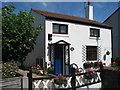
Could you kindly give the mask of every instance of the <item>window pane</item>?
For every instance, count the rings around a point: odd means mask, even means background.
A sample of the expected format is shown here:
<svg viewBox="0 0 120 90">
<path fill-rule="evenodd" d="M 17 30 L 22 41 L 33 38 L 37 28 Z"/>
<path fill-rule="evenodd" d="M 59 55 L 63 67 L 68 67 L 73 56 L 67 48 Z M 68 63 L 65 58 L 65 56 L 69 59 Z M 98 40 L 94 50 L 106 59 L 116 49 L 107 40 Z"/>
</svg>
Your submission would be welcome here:
<svg viewBox="0 0 120 90">
<path fill-rule="evenodd" d="M 94 36 L 94 31 L 92 30 L 90 30 L 90 36 Z"/>
<path fill-rule="evenodd" d="M 98 36 L 98 30 L 95 30 L 94 32 L 94 36 Z"/>
<path fill-rule="evenodd" d="M 87 46 L 86 51 L 87 60 L 89 61 L 93 60 L 97 60 L 97 47 L 95 46 Z"/>
<path fill-rule="evenodd" d="M 90 31 L 90 36 L 95 37 L 99 37 L 99 29 L 95 29 L 91 28 Z"/>
<path fill-rule="evenodd" d="M 67 26 L 62 26 L 60 27 L 61 33 L 67 33 Z"/>
<path fill-rule="evenodd" d="M 53 32 L 58 33 L 59 33 L 59 25 L 54 24 L 53 27 Z"/>
</svg>

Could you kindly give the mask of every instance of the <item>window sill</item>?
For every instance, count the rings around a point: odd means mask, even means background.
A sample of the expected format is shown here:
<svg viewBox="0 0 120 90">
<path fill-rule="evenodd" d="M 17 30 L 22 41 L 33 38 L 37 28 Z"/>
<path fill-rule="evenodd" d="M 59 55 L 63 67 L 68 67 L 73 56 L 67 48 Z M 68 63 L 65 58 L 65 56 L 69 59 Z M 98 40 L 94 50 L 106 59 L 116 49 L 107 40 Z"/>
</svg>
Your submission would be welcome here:
<svg viewBox="0 0 120 90">
<path fill-rule="evenodd" d="M 97 60 L 89 60 L 91 61 L 85 61 L 87 62 L 91 62 L 89 63 L 94 62 L 92 63 L 99 61 Z"/>
<path fill-rule="evenodd" d="M 101 40 L 100 37 L 89 37 L 89 39 L 98 40 L 96 39 Z"/>
<path fill-rule="evenodd" d="M 69 35 L 67 34 L 52 34 L 53 36 L 58 37 L 69 37 Z"/>
</svg>

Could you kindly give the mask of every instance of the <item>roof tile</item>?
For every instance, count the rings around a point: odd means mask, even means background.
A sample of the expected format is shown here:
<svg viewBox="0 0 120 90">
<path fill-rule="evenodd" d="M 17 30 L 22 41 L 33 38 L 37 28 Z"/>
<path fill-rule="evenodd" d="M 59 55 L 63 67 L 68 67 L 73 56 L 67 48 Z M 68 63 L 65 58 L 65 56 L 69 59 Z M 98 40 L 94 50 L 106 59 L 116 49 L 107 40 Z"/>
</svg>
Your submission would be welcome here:
<svg viewBox="0 0 120 90">
<path fill-rule="evenodd" d="M 92 20 L 85 18 L 73 16 L 63 14 L 57 13 L 46 11 L 36 9 L 32 8 L 31 10 L 32 10 L 47 17 L 50 18 L 54 18 L 58 19 L 65 20 L 72 22 L 77 22 L 85 24 L 96 25 L 94 26 L 99 26 L 107 28 L 113 28 L 110 26 L 105 24 Z"/>
</svg>

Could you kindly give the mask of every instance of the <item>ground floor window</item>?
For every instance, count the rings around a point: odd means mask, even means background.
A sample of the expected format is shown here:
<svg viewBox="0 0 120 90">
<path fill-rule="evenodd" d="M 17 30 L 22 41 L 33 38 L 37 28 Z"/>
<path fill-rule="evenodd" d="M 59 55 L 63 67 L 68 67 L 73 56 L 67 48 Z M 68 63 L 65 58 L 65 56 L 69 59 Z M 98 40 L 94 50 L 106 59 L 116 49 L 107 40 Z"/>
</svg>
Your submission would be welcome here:
<svg viewBox="0 0 120 90">
<path fill-rule="evenodd" d="M 86 57 L 87 61 L 92 61 L 97 60 L 97 46 L 87 46 L 86 49 Z"/>
</svg>

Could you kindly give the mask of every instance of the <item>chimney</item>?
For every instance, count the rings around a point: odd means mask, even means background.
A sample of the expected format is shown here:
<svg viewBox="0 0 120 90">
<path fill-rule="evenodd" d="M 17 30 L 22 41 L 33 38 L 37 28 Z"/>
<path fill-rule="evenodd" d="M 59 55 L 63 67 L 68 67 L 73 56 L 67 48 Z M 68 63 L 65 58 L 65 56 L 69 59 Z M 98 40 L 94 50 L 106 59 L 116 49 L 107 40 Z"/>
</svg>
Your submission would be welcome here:
<svg viewBox="0 0 120 90">
<path fill-rule="evenodd" d="M 90 5 L 90 0 L 88 0 L 88 4 L 86 8 L 86 18 L 93 20 L 93 6 Z"/>
</svg>

